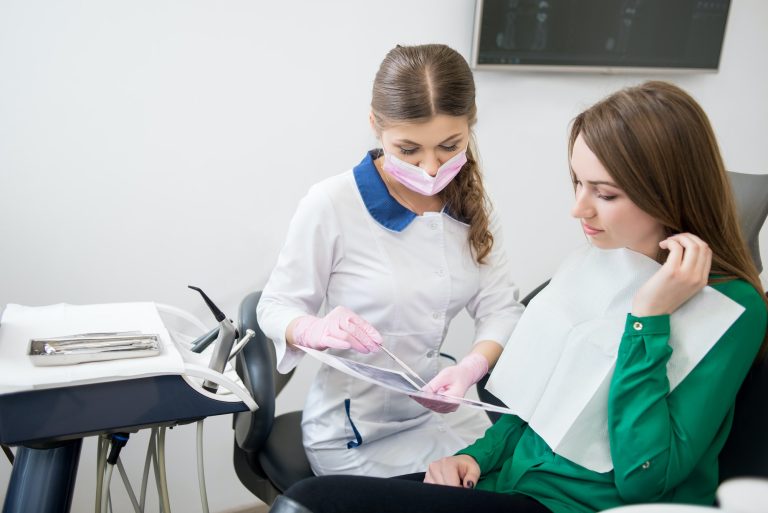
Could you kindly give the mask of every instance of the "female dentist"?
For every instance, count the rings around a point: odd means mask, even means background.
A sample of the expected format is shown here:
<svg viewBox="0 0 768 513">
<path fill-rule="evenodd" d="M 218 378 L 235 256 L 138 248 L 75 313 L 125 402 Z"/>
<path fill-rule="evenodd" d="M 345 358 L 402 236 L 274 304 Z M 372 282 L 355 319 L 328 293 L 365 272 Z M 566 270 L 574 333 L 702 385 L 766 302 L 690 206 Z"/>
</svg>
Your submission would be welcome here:
<svg viewBox="0 0 768 513">
<path fill-rule="evenodd" d="M 261 328 L 275 342 L 279 372 L 289 372 L 304 353 L 294 346 L 328 349 L 347 358 L 387 368 L 393 364 L 378 346 L 384 345 L 429 382 L 428 389 L 462 397 L 495 363 L 522 312 L 509 272 L 498 223 L 491 213 L 473 143 L 472 127 L 476 120 L 475 89 L 472 73 L 462 56 L 444 44 L 392 48 L 381 64 L 373 84 L 370 123 L 383 148 L 372 150 L 351 170 L 317 183 L 302 199 L 288 229 L 286 241 L 256 309 Z M 452 454 L 481 436 L 490 423 L 482 410 L 462 409 L 449 414 L 456 406 L 419 400 L 359 380 L 323 365 L 315 378 L 303 412 L 302 427 L 306 454 L 317 475 L 342 473 L 386 477 L 426 470 L 430 461 Z M 456 364 L 440 370 L 439 353 L 450 323 L 463 307 L 475 320 L 475 333 L 472 351 Z M 322 305 L 328 314 L 318 314 Z"/>
</svg>

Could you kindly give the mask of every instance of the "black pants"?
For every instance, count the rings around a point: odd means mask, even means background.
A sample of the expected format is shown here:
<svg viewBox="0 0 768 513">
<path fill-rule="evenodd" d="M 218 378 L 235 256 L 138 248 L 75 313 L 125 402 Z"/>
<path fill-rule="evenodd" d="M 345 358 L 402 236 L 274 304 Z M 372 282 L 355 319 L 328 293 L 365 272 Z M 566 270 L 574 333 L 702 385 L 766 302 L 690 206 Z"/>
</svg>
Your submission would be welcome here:
<svg viewBox="0 0 768 513">
<path fill-rule="evenodd" d="M 316 477 L 303 480 L 290 487 L 284 494 L 316 513 L 425 513 L 429 512 L 450 513 L 465 513 L 469 512 L 488 513 L 552 513 L 536 500 L 523 495 L 511 495 L 465 488 L 426 484 L 422 482 L 424 473 L 389 479 L 358 476 L 333 475 Z"/>
</svg>

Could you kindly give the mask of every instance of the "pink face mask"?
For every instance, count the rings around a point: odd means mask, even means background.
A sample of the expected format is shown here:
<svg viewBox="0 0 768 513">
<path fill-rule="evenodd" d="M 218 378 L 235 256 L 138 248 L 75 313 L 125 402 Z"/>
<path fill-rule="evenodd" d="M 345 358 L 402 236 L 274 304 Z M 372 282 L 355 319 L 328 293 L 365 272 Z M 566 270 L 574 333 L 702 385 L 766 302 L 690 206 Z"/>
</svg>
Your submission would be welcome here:
<svg viewBox="0 0 768 513">
<path fill-rule="evenodd" d="M 441 165 L 433 178 L 426 171 L 415 165 L 403 161 L 386 152 L 383 169 L 406 187 L 413 191 L 426 196 L 432 196 L 443 190 L 459 172 L 467 161 L 465 149 Z"/>
</svg>

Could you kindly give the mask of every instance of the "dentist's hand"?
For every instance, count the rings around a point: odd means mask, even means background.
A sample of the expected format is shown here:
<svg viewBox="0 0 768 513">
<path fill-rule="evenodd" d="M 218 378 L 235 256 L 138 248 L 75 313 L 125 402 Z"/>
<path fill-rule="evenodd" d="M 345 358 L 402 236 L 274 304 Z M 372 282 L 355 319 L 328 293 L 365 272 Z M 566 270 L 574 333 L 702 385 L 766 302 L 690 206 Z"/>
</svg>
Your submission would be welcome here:
<svg viewBox="0 0 768 513">
<path fill-rule="evenodd" d="M 342 349 L 351 349 L 363 353 L 367 353 L 379 351 L 383 340 L 378 331 L 366 321 L 350 310 L 339 305 L 324 317 L 320 318 L 313 316 L 303 316 L 294 320 L 289 327 L 292 333 L 293 344 L 320 350 L 329 348 Z"/>
<path fill-rule="evenodd" d="M 488 372 L 489 362 L 483 355 L 473 352 L 468 355 L 457 364 L 446 368 L 441 371 L 423 388 L 427 391 L 457 397 L 463 397 L 469 388 L 476 383 Z M 413 398 L 423 406 L 439 413 L 446 413 L 453 412 L 458 408 L 458 404 L 414 397 Z"/>
<path fill-rule="evenodd" d="M 712 261 L 712 251 L 705 242 L 695 235 L 688 233 L 681 233 L 670 237 L 660 242 L 659 246 L 670 251 L 666 261 L 662 266 L 638 291 L 633 299 L 632 314 L 639 317 L 667 314 L 671 314 L 684 303 L 707 285 Z"/>
<path fill-rule="evenodd" d="M 476 460 L 470 456 L 466 455 L 458 455 L 443 458 L 430 464 L 424 478 L 424 483 L 470 488 L 474 488 L 480 477 L 480 468 Z"/>
</svg>

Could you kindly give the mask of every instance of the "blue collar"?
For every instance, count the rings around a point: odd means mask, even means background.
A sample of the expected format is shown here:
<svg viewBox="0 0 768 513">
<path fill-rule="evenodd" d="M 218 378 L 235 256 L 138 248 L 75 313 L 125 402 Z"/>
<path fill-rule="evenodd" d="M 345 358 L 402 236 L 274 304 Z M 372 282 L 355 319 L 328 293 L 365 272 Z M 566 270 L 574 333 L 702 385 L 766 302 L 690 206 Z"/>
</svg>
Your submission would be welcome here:
<svg viewBox="0 0 768 513">
<path fill-rule="evenodd" d="M 373 161 L 381 155 L 381 149 L 375 149 L 369 151 L 363 159 L 353 170 L 355 181 L 364 203 L 369 213 L 379 224 L 392 231 L 401 232 L 418 216 L 397 202 L 390 194 Z M 456 216 L 446 207 L 443 212 L 462 223 L 467 224 L 467 221 Z"/>
<path fill-rule="evenodd" d="M 377 170 L 374 161 L 380 154 L 380 150 L 371 150 L 353 170 L 354 177 L 359 191 L 366 207 L 371 216 L 380 224 L 386 228 L 398 232 L 402 231 L 415 219 L 416 214 L 403 206 L 392 197 Z"/>
</svg>

